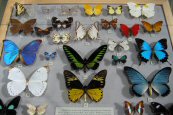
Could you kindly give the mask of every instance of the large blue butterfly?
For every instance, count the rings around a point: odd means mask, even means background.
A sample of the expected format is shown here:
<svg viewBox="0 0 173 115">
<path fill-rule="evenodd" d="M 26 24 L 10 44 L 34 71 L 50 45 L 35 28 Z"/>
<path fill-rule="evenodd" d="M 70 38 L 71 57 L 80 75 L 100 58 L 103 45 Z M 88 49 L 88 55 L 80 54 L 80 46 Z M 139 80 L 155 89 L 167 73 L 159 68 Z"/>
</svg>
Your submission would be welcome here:
<svg viewBox="0 0 173 115">
<path fill-rule="evenodd" d="M 167 48 L 167 41 L 166 39 L 162 39 L 157 42 L 154 46 L 153 48 L 145 41 L 139 38 L 137 38 L 135 39 L 139 50 L 139 56 L 140 60 L 147 63 L 148 61 L 152 59 L 153 55 L 155 57 L 157 61 L 164 63 L 164 62 L 168 62 L 168 55 L 166 51 L 165 51 Z"/>
<path fill-rule="evenodd" d="M 7 65 L 11 65 L 14 62 L 19 60 L 19 59 L 26 65 L 31 65 L 35 62 L 36 58 L 36 54 L 39 48 L 42 41 L 40 40 L 35 40 L 26 45 L 24 48 L 20 50 L 18 47 L 13 41 L 9 40 L 5 40 L 3 41 L 4 47 L 3 46 L 4 50 L 3 48 L 4 52 L 4 56 L 3 56 L 5 64 Z"/>
<path fill-rule="evenodd" d="M 132 92 L 138 96 L 142 96 L 148 89 L 149 91 L 149 95 L 152 96 L 152 95 L 153 90 L 157 93 L 162 96 L 166 96 L 170 93 L 170 89 L 168 85 L 167 84 L 169 81 L 169 77 L 171 73 L 172 69 L 170 67 L 166 67 L 157 72 L 153 78 L 152 81 L 147 81 L 143 75 L 136 70 L 130 67 L 124 67 L 124 72 L 128 78 L 130 82 L 132 85 Z"/>
</svg>

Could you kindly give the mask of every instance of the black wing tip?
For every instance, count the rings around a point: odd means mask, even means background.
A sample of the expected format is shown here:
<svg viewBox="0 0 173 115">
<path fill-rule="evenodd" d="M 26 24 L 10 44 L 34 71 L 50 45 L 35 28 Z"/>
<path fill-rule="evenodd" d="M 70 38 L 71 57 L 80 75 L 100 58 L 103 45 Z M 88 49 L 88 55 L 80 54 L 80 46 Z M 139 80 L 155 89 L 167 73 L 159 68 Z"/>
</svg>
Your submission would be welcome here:
<svg viewBox="0 0 173 115">
<path fill-rule="evenodd" d="M 64 70 L 63 74 L 64 72 L 64 74 L 69 73 L 70 73 L 72 72 L 68 70 Z"/>
<path fill-rule="evenodd" d="M 170 93 L 171 91 L 169 86 L 168 89 L 164 94 L 160 95 L 163 97 L 164 97 L 168 96 Z"/>
<path fill-rule="evenodd" d="M 136 95 L 137 97 L 141 97 L 144 96 L 136 92 L 133 88 L 133 85 L 132 87 L 132 93 Z"/>
<path fill-rule="evenodd" d="M 126 71 L 130 69 L 134 69 L 132 67 L 128 66 L 124 66 L 124 71 Z"/>
<path fill-rule="evenodd" d="M 102 70 L 98 73 L 105 73 L 107 76 L 107 70 L 105 69 L 103 70 Z"/>
</svg>

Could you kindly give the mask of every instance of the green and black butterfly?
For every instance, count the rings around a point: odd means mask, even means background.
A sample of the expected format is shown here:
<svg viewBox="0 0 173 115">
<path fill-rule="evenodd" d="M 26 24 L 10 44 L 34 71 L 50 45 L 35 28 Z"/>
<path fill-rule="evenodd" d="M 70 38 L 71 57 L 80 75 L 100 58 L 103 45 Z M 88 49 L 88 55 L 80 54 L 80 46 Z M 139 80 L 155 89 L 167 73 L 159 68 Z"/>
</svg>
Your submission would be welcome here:
<svg viewBox="0 0 173 115">
<path fill-rule="evenodd" d="M 99 67 L 99 63 L 97 62 L 100 62 L 103 58 L 107 50 L 107 45 L 103 45 L 99 47 L 99 48 L 94 51 L 88 59 L 84 58 L 86 59 L 82 59 L 80 55 L 72 48 L 70 46 L 64 45 L 63 44 L 63 49 L 67 57 L 71 64 L 72 69 L 76 70 L 83 69 L 83 70 L 85 73 L 87 69 L 90 69 L 95 70 Z"/>
<path fill-rule="evenodd" d="M 119 63 L 125 64 L 127 59 L 127 56 L 125 55 L 120 58 L 118 56 L 112 55 L 112 63 L 113 65 L 117 65 Z"/>
</svg>

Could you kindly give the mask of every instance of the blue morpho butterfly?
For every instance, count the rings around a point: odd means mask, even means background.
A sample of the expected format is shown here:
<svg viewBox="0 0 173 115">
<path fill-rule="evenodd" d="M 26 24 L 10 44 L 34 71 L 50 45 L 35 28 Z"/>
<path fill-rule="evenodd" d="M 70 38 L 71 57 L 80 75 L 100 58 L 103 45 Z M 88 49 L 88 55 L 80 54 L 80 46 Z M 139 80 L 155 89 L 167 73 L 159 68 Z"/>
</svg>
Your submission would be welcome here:
<svg viewBox="0 0 173 115">
<path fill-rule="evenodd" d="M 120 58 L 118 56 L 112 55 L 112 63 L 113 65 L 117 65 L 119 63 L 125 64 L 127 59 L 127 57 L 128 56 L 124 55 Z"/>
<path fill-rule="evenodd" d="M 3 48 L 4 52 L 4 56 L 3 56 L 5 64 L 7 65 L 11 65 L 14 62 L 21 60 L 23 63 L 23 64 L 27 65 L 31 65 L 35 62 L 36 58 L 36 53 L 37 53 L 40 46 L 42 42 L 41 40 L 35 40 L 26 45 L 23 49 L 19 49 L 18 47 L 13 41 L 9 40 L 4 40 L 3 43 L 4 47 Z"/>
<path fill-rule="evenodd" d="M 126 67 L 128 66 L 124 67 L 124 72 L 127 77 L 128 77 L 129 81 L 132 85 L 132 91 L 135 95 L 140 97 L 141 96 L 148 90 L 149 91 L 149 95 L 152 96 L 153 89 L 157 94 L 158 94 L 162 96 L 166 96 L 170 93 L 170 89 L 168 85 L 167 84 L 169 81 L 169 77 L 171 73 L 172 69 L 170 67 L 166 67 L 157 72 L 151 81 L 146 80 L 145 78 L 141 73 L 134 69 L 130 67 Z"/>
<path fill-rule="evenodd" d="M 18 107 L 21 97 L 19 96 L 16 97 L 10 101 L 7 105 L 3 103 L 1 99 L 0 100 L 0 115 L 16 115 L 17 113 L 15 109 Z"/>
<path fill-rule="evenodd" d="M 161 63 L 168 62 L 168 54 L 165 50 L 167 49 L 167 41 L 166 39 L 162 39 L 155 43 L 154 47 L 153 48 L 145 41 L 139 38 L 134 39 L 136 40 L 137 46 L 139 50 L 139 54 L 138 55 L 140 59 L 140 62 L 141 60 L 140 65 L 141 63 L 142 62 L 148 63 L 147 62 L 153 58 L 151 57 L 155 57 L 158 62 L 163 62 Z"/>
<path fill-rule="evenodd" d="M 44 52 L 44 55 L 46 60 L 55 59 L 57 53 L 55 52 L 52 53 Z"/>
</svg>

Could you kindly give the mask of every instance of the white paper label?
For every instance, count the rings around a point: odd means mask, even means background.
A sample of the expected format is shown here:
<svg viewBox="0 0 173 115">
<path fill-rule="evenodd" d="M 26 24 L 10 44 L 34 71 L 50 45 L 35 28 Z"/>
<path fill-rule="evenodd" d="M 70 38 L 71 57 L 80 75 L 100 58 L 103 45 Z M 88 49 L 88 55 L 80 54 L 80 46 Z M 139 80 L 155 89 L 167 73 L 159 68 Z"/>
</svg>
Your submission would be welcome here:
<svg viewBox="0 0 173 115">
<path fill-rule="evenodd" d="M 113 107 L 58 107 L 57 106 L 55 115 L 114 115 L 114 111 Z"/>
</svg>

